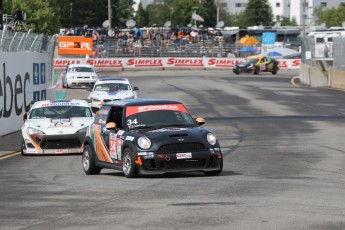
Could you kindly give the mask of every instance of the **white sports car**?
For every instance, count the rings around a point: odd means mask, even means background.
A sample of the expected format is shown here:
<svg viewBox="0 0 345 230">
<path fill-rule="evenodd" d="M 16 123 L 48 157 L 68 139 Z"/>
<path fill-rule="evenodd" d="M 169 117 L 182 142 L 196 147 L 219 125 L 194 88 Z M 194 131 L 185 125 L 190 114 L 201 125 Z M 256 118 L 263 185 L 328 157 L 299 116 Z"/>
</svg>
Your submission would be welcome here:
<svg viewBox="0 0 345 230">
<path fill-rule="evenodd" d="M 116 100 L 133 99 L 137 99 L 137 91 L 140 89 L 137 87 L 132 87 L 128 79 L 126 78 L 103 77 L 97 80 L 88 97 L 89 102 L 90 100 L 91 107 L 94 111 L 99 109 L 104 102 Z"/>
<path fill-rule="evenodd" d="M 93 85 L 96 81 L 98 78 L 98 76 L 96 72 L 92 66 L 88 64 L 72 64 L 67 67 L 67 68 L 64 73 L 64 76 L 62 81 L 64 89 L 65 88 L 69 88 L 74 86 L 78 86 Z"/>
<path fill-rule="evenodd" d="M 82 153 L 83 149 L 83 143 L 87 129 L 94 122 L 94 115 L 91 110 L 88 103 L 84 100 L 57 100 L 51 101 L 48 100 L 35 102 L 29 112 L 23 115 L 24 123 L 21 130 L 22 132 L 22 154 L 57 154 L 78 153 Z"/>
</svg>

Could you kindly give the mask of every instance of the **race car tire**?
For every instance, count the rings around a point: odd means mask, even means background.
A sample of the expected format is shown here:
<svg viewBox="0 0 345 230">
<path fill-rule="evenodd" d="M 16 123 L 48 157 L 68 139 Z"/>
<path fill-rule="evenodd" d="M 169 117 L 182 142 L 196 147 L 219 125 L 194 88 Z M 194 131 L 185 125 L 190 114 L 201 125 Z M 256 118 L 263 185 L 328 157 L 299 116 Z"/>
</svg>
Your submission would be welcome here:
<svg viewBox="0 0 345 230">
<path fill-rule="evenodd" d="M 223 159 L 221 157 L 219 164 L 220 164 L 220 168 L 219 170 L 211 171 L 207 171 L 203 173 L 207 176 L 215 176 L 219 175 L 222 171 L 223 167 Z"/>
<path fill-rule="evenodd" d="M 84 150 L 82 156 L 82 164 L 84 171 L 87 175 L 94 175 L 99 174 L 102 168 L 98 167 L 95 163 L 94 154 L 92 149 L 90 145 L 86 145 L 84 148 Z"/>
<path fill-rule="evenodd" d="M 273 67 L 272 73 L 273 75 L 277 74 L 278 70 L 279 69 L 275 66 L 276 67 Z"/>
<path fill-rule="evenodd" d="M 137 169 L 135 164 L 135 160 L 134 153 L 132 153 L 131 149 L 127 148 L 123 150 L 122 166 L 123 172 L 125 177 L 130 178 L 135 178 L 137 175 Z"/>
<path fill-rule="evenodd" d="M 254 76 L 255 75 L 259 74 L 260 70 L 259 66 L 258 68 L 257 66 L 254 70 L 253 74 L 254 72 Z"/>
<path fill-rule="evenodd" d="M 233 72 L 238 75 L 239 74 L 241 73 L 237 70 L 234 70 Z"/>
<path fill-rule="evenodd" d="M 26 149 L 24 140 L 22 137 L 21 144 L 21 155 L 25 155 L 24 152 L 25 147 Z"/>
<path fill-rule="evenodd" d="M 63 88 L 66 88 L 65 81 L 66 80 L 63 80 L 62 85 Z"/>
</svg>

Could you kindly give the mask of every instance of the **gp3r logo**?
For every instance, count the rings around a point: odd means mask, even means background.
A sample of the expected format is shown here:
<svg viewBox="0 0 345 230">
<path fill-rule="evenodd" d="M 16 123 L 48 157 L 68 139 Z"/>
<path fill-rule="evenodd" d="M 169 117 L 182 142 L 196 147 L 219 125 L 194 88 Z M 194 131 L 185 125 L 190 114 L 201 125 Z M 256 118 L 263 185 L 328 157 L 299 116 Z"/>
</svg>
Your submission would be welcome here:
<svg viewBox="0 0 345 230">
<path fill-rule="evenodd" d="M 46 83 L 46 63 L 33 63 L 33 67 L 32 72 L 33 70 L 32 77 L 33 78 L 32 81 L 34 86 L 45 85 Z M 45 89 L 43 90 L 39 90 L 33 91 L 33 101 L 46 100 L 46 91 Z"/>
<path fill-rule="evenodd" d="M 92 50 L 91 46 L 90 48 L 90 43 L 86 42 L 74 42 L 70 41 L 68 42 L 62 41 L 60 42 L 59 43 L 59 47 L 63 49 L 63 48 L 68 49 L 81 49 Z"/>
</svg>

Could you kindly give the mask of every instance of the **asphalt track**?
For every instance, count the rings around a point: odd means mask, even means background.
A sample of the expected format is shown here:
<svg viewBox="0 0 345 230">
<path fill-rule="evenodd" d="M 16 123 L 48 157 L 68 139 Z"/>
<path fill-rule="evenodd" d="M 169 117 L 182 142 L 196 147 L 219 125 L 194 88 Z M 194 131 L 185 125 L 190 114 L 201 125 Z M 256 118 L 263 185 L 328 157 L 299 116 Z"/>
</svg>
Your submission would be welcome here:
<svg viewBox="0 0 345 230">
<path fill-rule="evenodd" d="M 230 72 L 222 71 L 178 71 L 146 72 L 119 72 L 111 75 L 128 77 L 132 84 L 140 88 L 139 96 L 144 97 L 173 99 L 182 101 L 194 116 L 203 116 L 206 120 L 206 126 L 212 130 L 219 139 L 224 156 L 224 170 L 219 177 L 207 177 L 199 173 L 195 173 L 131 179 L 124 178 L 121 172 L 104 170 L 98 176 L 87 176 L 82 172 L 81 155 L 61 156 L 25 156 L 17 155 L 0 159 L 0 229 L 183 229 L 345 229 L 345 208 L 344 204 L 345 192 L 345 145 L 344 140 L 345 128 L 345 92 L 330 89 L 312 88 L 292 84 L 291 79 L 297 73 L 281 71 L 279 75 L 263 74 L 259 76 L 247 75 L 234 75 Z M 6 151 L 19 151 L 19 134 L 15 133 L 0 138 L 0 149 Z M 67 90 L 66 98 L 86 98 L 88 92 L 83 89 Z"/>
</svg>

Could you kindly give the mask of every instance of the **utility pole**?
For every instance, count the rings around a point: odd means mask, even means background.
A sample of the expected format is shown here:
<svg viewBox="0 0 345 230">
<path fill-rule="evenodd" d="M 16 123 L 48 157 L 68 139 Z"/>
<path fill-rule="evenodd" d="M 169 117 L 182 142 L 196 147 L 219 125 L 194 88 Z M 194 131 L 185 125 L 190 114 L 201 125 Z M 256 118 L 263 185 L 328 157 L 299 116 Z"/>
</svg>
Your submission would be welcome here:
<svg viewBox="0 0 345 230">
<path fill-rule="evenodd" d="M 111 0 L 108 0 L 108 15 L 109 25 L 109 29 L 110 31 L 112 27 L 111 23 L 111 19 L 112 15 L 110 14 L 112 14 L 111 5 Z"/>
<path fill-rule="evenodd" d="M 306 1 L 304 0 L 302 0 L 302 20 L 303 36 L 307 35 L 306 34 L 306 31 L 305 27 L 306 27 L 305 23 L 306 15 L 305 16 L 306 10 Z"/>
<path fill-rule="evenodd" d="M 0 30 L 3 30 L 3 2 L 4 1 L 0 0 Z"/>
</svg>

